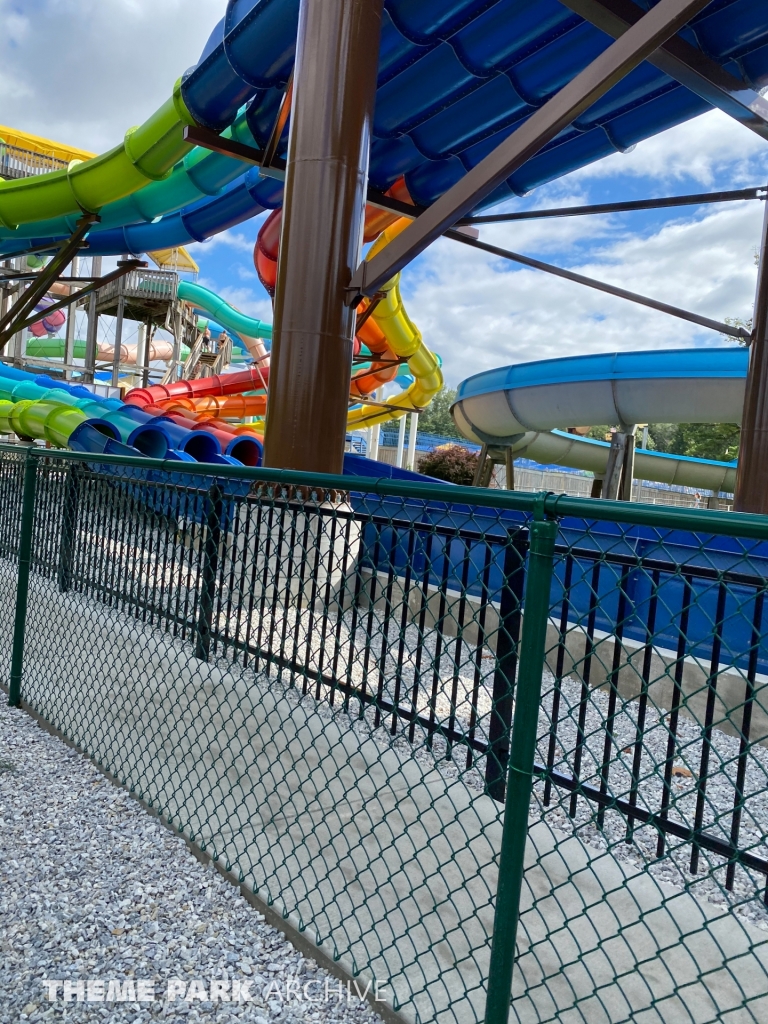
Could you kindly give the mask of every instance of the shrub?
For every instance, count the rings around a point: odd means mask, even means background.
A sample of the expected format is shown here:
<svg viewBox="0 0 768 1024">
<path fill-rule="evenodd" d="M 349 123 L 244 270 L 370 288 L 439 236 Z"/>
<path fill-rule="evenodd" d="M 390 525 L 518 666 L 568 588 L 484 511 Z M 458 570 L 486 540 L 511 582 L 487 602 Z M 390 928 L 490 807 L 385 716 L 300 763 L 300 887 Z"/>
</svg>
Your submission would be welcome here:
<svg viewBox="0 0 768 1024">
<path fill-rule="evenodd" d="M 447 444 L 439 446 L 432 450 L 422 457 L 419 466 L 419 472 L 454 484 L 472 486 L 479 456 L 460 445 Z"/>
</svg>

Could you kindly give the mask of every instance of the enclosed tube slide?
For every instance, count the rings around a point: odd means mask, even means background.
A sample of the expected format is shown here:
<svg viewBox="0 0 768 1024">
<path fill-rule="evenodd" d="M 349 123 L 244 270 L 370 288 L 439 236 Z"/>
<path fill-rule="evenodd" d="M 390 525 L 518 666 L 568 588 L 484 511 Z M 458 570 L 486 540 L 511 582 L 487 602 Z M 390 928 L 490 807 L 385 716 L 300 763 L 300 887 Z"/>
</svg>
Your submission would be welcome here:
<svg viewBox="0 0 768 1024">
<path fill-rule="evenodd" d="M 28 338 L 26 345 L 26 355 L 44 358 L 64 358 L 65 340 L 57 337 Z M 149 351 L 149 362 L 158 361 L 169 362 L 173 357 L 173 343 L 161 339 L 150 342 Z M 144 352 L 138 352 L 138 345 L 121 345 L 120 364 L 127 365 L 136 365 L 138 357 L 144 359 Z M 109 361 L 114 360 L 114 346 L 99 340 L 97 344 L 97 359 Z M 86 355 L 86 341 L 81 339 L 74 340 L 73 354 L 74 358 L 84 359 Z M 188 358 L 189 349 L 183 345 L 179 356 L 183 362 Z"/>
<path fill-rule="evenodd" d="M 474 375 L 460 383 L 452 413 L 458 429 L 468 440 L 511 447 L 513 452 L 546 464 L 557 464 L 602 474 L 606 471 L 610 444 L 563 432 L 566 427 L 607 425 L 630 426 L 639 423 L 741 423 L 749 352 L 740 347 L 598 354 L 517 364 Z M 641 479 L 728 492 L 735 490 L 736 464 L 684 457 L 639 449 L 635 456 L 635 476 Z"/>
</svg>

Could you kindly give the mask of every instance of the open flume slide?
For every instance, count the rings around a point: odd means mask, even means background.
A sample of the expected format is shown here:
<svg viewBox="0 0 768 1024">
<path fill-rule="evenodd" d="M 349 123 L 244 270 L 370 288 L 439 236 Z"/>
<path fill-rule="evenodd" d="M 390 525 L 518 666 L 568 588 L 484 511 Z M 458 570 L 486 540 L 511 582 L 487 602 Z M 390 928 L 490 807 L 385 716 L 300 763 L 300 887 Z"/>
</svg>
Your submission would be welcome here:
<svg viewBox="0 0 768 1024">
<path fill-rule="evenodd" d="M 567 427 L 648 423 L 741 423 L 748 359 L 748 350 L 735 347 L 692 349 L 589 355 L 517 364 L 480 373 L 461 382 L 452 411 L 458 429 L 470 441 L 510 447 L 514 453 L 547 464 L 557 464 L 601 474 L 606 470 L 610 444 L 566 433 Z M 736 465 L 638 449 L 635 455 L 635 478 L 731 493 L 735 487 Z"/>
<path fill-rule="evenodd" d="M 210 290 L 194 282 L 180 281 L 177 293 L 179 299 L 191 303 L 196 308 L 213 317 L 223 328 L 237 335 L 255 360 L 268 367 L 268 350 L 263 341 L 272 339 L 272 325 L 258 319 L 249 317 L 241 312 Z"/>
</svg>

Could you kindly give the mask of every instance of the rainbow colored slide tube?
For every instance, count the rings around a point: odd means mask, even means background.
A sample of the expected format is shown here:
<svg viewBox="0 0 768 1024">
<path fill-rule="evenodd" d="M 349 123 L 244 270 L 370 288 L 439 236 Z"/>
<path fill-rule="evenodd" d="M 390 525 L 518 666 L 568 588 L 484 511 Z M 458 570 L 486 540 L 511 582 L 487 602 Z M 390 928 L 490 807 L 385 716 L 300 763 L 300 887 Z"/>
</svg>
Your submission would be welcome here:
<svg viewBox="0 0 768 1024">
<path fill-rule="evenodd" d="M 25 439 L 43 439 L 55 446 L 93 453 L 119 453 L 187 461 L 222 462 L 255 466 L 261 463 L 263 451 L 262 438 L 254 432 L 239 429 L 185 412 L 162 409 L 148 403 L 142 408 L 113 399 L 98 398 L 85 388 L 2 366 L 0 370 L 0 432 L 14 432 Z"/>
<path fill-rule="evenodd" d="M 214 28 L 197 65 L 176 82 L 171 98 L 141 126 L 128 130 L 122 143 L 104 155 L 81 161 L 72 161 L 66 169 L 28 178 L 0 182 L 0 224 L 10 230 L 38 221 L 78 214 L 81 210 L 97 213 L 108 204 L 126 198 L 151 182 L 162 180 L 192 148 L 183 138 L 183 127 L 199 125 L 219 132 L 233 124 L 241 107 L 257 93 L 257 86 L 250 83 L 258 76 L 258 88 L 266 89 L 286 83 L 293 59 L 295 24 L 288 19 L 278 27 L 277 36 L 284 36 L 287 46 L 282 46 L 282 59 L 275 60 L 276 34 L 267 33 L 253 14 L 258 4 L 249 9 L 229 4 L 226 17 Z"/>
<path fill-rule="evenodd" d="M 241 161 L 195 146 L 175 165 L 167 176 L 146 182 L 138 191 L 103 205 L 99 212 L 100 222 L 92 234 L 127 225 L 149 224 L 158 218 L 172 214 L 201 200 L 219 195 L 225 187 L 244 175 Z M 59 236 L 65 237 L 72 233 L 80 214 L 77 212 L 34 222 L 24 226 L 23 231 L 36 237 Z M 245 112 L 241 112 L 230 127 L 221 133 L 223 137 L 251 146 L 257 145 L 249 129 Z M 12 237 L 16 232 L 0 224 L 0 240 Z M 81 154 L 80 159 L 88 159 L 95 154 Z"/>
</svg>

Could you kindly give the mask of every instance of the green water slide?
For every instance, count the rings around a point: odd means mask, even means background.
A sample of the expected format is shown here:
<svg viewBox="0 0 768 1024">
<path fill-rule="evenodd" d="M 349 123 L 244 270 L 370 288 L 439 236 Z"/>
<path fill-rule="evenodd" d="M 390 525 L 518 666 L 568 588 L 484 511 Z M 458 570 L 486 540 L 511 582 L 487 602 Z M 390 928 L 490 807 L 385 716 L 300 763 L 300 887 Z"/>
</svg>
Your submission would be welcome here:
<svg viewBox="0 0 768 1024">
<path fill-rule="evenodd" d="M 178 299 L 191 303 L 208 314 L 222 326 L 241 337 L 271 339 L 272 335 L 272 325 L 257 319 L 249 317 L 234 308 L 222 298 L 203 286 L 191 282 L 181 281 L 178 288 Z"/>
<path fill-rule="evenodd" d="M 173 166 L 170 172 L 159 180 L 143 180 L 141 187 L 101 206 L 99 229 L 151 222 L 156 218 L 175 212 L 204 197 L 216 195 L 228 184 L 243 174 L 242 161 L 199 147 L 194 147 Z M 80 213 L 79 207 L 75 213 L 70 212 L 46 219 L 36 218 L 29 228 L 28 233 L 40 239 L 72 233 Z M 221 133 L 222 137 L 251 146 L 257 145 L 248 127 L 245 113 L 241 112 L 231 126 Z M 12 238 L 15 232 L 0 222 L 0 238 Z"/>
<path fill-rule="evenodd" d="M 64 358 L 65 339 L 57 337 L 49 337 L 35 338 L 29 337 L 26 343 L 26 355 L 41 358 Z M 86 341 L 82 339 L 75 339 L 73 345 L 73 358 L 80 359 L 86 359 Z M 180 358 L 183 363 L 188 357 L 190 349 L 186 346 L 181 346 Z M 107 356 L 103 358 L 111 358 Z"/>
<path fill-rule="evenodd" d="M 176 164 L 192 147 L 182 139 L 184 127 L 196 124 L 181 96 L 181 78 L 175 84 L 172 97 L 142 125 L 128 130 L 122 144 L 104 154 L 82 162 L 73 161 L 67 169 L 16 180 L 0 181 L 0 225 L 13 230 L 20 225 L 86 211 L 97 213 L 107 204 L 128 196 L 150 183 L 165 178 Z"/>
</svg>

